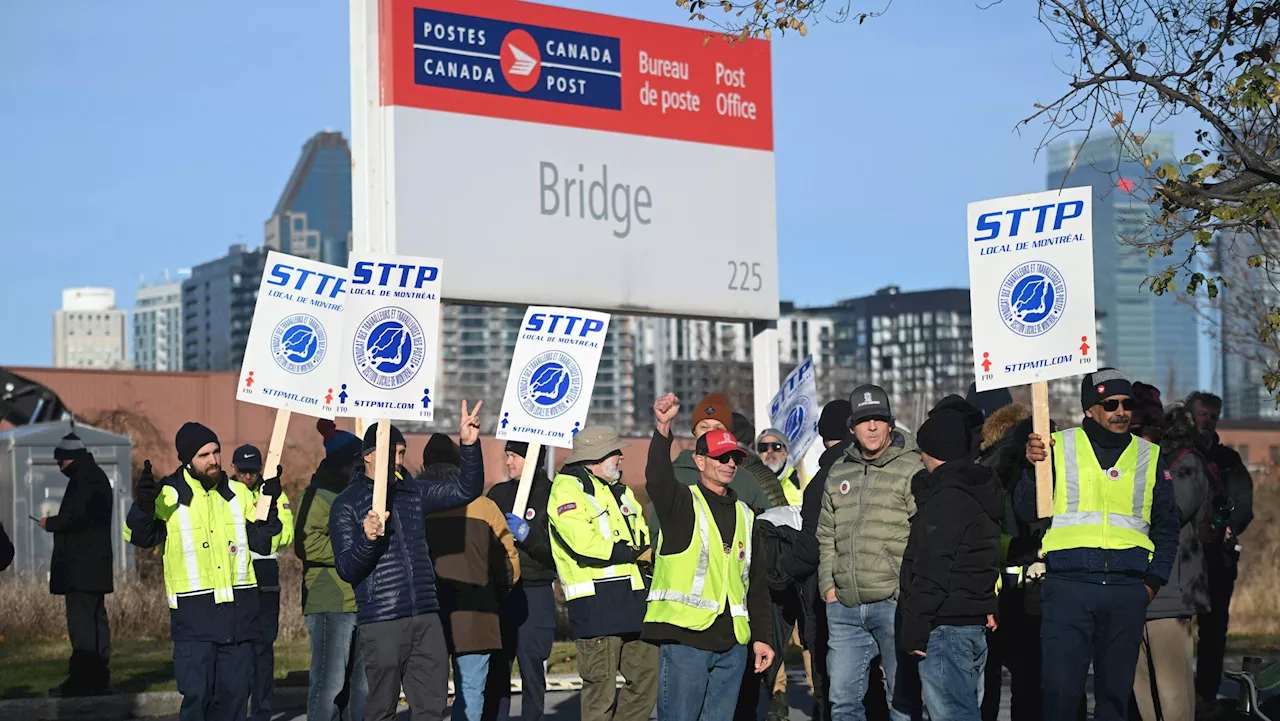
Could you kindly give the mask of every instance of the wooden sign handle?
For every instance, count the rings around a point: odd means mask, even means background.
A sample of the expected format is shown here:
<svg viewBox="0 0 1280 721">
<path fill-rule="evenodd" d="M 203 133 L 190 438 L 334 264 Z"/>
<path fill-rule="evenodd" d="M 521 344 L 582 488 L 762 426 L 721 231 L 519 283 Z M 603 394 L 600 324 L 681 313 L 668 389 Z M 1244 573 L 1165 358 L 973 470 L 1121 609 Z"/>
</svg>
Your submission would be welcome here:
<svg viewBox="0 0 1280 721">
<path fill-rule="evenodd" d="M 542 447 L 542 444 L 530 442 L 527 449 L 522 473 L 511 513 L 520 518 L 524 518 L 531 489 L 533 477 L 536 470 Z"/>
<path fill-rule="evenodd" d="M 1035 464 L 1036 495 L 1037 501 L 1037 514 L 1041 519 L 1053 516 L 1053 500 L 1052 449 L 1050 445 L 1051 428 L 1047 382 L 1037 382 L 1032 384 L 1033 408 L 1033 431 L 1044 443 L 1047 455 L 1046 459 Z"/>
<path fill-rule="evenodd" d="M 395 452 L 390 447 L 390 436 L 391 424 L 388 419 L 382 418 L 377 421 L 374 482 L 372 509 L 380 515 L 386 510 L 386 503 L 389 466 L 389 454 Z"/>
<path fill-rule="evenodd" d="M 271 438 L 262 470 L 263 479 L 274 477 L 281 458 L 291 416 L 291 410 L 277 410 Z M 271 508 L 272 497 L 262 494 L 257 501 L 256 510 L 257 521 L 266 521 Z"/>
</svg>

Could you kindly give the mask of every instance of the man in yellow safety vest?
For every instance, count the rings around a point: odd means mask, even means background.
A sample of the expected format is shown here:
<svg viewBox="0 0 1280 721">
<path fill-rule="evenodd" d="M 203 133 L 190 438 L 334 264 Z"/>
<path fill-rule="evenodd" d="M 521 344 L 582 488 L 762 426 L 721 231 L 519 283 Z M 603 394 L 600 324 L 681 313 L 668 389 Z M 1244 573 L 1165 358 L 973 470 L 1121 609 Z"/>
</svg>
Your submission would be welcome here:
<svg viewBox="0 0 1280 721">
<path fill-rule="evenodd" d="M 126 520 L 125 539 L 135 545 L 148 548 L 163 544 L 164 577 L 171 617 L 175 680 L 183 697 L 180 713 L 182 721 L 213 719 L 245 720 L 253 665 L 253 642 L 259 638 L 259 605 L 257 581 L 250 553 L 270 554 L 273 540 L 283 530 L 274 502 L 266 521 L 257 521 L 254 494 L 243 484 L 231 482 L 221 467 L 220 445 L 214 432 L 202 425 L 188 422 L 177 433 L 175 445 L 182 467 L 158 483 L 146 461 Z M 263 494 L 275 497 L 282 495 L 279 475 L 262 483 Z"/>
<path fill-rule="evenodd" d="M 1083 377 L 1081 396 L 1085 417 L 1080 427 L 1053 433 L 1047 450 L 1043 439 L 1033 433 L 1027 442 L 1026 459 L 1032 464 L 1052 455 L 1054 483 L 1052 524 L 1040 543 L 1048 573 L 1042 587 L 1043 702 L 1046 721 L 1074 721 L 1083 694 L 1090 663 L 1094 665 L 1094 718 L 1100 721 L 1121 721 L 1127 717 L 1140 645 L 1144 636 L 1147 604 L 1169 577 L 1178 549 L 1180 521 L 1171 478 L 1156 445 L 1130 434 L 1133 402 L 1131 382 L 1118 370 L 1104 368 Z M 1029 463 L 1014 491 L 1014 511 L 1025 523 L 1036 520 L 1036 487 L 1033 467 Z"/>
<path fill-rule="evenodd" d="M 753 513 L 728 486 L 745 455 L 732 434 L 720 428 L 706 432 L 695 441 L 694 460 L 701 474 L 698 486 L 683 486 L 676 478 L 671 459 L 671 423 L 679 409 L 679 400 L 669 393 L 654 404 L 656 431 L 651 441 L 646 470 L 646 489 L 663 527 L 642 637 L 661 645 L 658 717 L 666 721 L 727 721 L 732 720 L 748 662 L 755 673 L 762 673 L 773 661 L 771 608 L 763 547 Z"/>
</svg>

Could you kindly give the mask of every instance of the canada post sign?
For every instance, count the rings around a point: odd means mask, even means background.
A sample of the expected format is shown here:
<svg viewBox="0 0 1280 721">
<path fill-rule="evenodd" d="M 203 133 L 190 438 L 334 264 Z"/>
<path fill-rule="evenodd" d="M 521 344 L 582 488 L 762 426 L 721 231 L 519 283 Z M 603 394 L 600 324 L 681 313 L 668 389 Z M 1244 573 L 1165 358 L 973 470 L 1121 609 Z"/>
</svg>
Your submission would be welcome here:
<svg viewBox="0 0 1280 721">
<path fill-rule="evenodd" d="M 379 0 L 379 111 L 390 116 L 383 135 L 386 188 L 391 197 L 387 252 L 427 257 L 449 247 L 449 300 L 664 313 L 702 317 L 768 319 L 778 315 L 777 263 L 770 44 L 757 39 L 730 44 L 703 31 L 510 0 Z M 591 277 L 587 283 L 545 283 L 550 267 L 561 277 Z M 725 253 L 723 239 L 732 239 L 732 251 Z"/>
<path fill-rule="evenodd" d="M 621 109 L 621 58 L 618 38 L 508 22 L 414 7 L 415 51 L 415 84 L 489 93 L 615 110 Z"/>
<path fill-rule="evenodd" d="M 968 237 L 975 374 L 979 391 L 1043 381 L 1091 372 L 1096 368 L 1096 337 L 1092 243 L 1091 188 L 1085 187 L 1008 197 L 968 205 Z"/>
</svg>

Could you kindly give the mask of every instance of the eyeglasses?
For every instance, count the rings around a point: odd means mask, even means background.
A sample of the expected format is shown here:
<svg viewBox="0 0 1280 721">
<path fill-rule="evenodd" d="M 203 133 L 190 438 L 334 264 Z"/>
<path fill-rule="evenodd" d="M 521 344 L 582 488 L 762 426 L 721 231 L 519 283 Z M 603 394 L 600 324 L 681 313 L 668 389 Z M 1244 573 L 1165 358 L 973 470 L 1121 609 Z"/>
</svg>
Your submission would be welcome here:
<svg viewBox="0 0 1280 721">
<path fill-rule="evenodd" d="M 786 448 L 785 444 L 780 442 L 763 442 L 757 444 L 757 453 L 765 453 L 770 451 L 779 452 L 784 451 Z"/>
<path fill-rule="evenodd" d="M 720 464 L 727 464 L 731 461 L 737 466 L 743 458 L 742 453 L 728 452 L 717 456 L 710 456 L 708 457 Z"/>
<path fill-rule="evenodd" d="M 1134 401 L 1128 397 L 1123 399 L 1109 399 L 1103 401 L 1099 404 L 1105 412 L 1114 412 L 1121 407 L 1127 411 L 1132 410 L 1134 406 Z"/>
</svg>

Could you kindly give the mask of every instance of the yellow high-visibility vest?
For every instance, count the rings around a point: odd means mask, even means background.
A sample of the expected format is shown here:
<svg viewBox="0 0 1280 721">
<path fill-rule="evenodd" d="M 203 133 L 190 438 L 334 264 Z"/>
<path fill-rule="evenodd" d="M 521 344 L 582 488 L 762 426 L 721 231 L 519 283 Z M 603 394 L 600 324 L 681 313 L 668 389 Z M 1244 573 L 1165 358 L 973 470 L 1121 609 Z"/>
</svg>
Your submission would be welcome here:
<svg viewBox="0 0 1280 721">
<path fill-rule="evenodd" d="M 1153 493 L 1155 488 L 1159 447 L 1141 438 L 1133 438 L 1113 468 L 1101 469 L 1085 431 L 1079 428 L 1053 433 L 1054 493 L 1054 513 L 1051 526 L 1044 536 L 1041 546 L 1043 553 L 1076 548 L 1094 548 L 1116 550 L 1140 547 L 1153 553 L 1154 545 L 1149 536 Z"/>
<path fill-rule="evenodd" d="M 684 551 L 671 555 L 658 555 L 644 622 L 665 623 L 693 631 L 707 630 L 727 606 L 732 617 L 735 637 L 739 644 L 746 645 L 751 637 L 746 600 L 751 562 L 753 513 L 744 503 L 738 501 L 734 535 L 727 551 L 718 528 L 699 486 L 690 486 L 696 517 L 696 528 L 689 545 Z"/>
<path fill-rule="evenodd" d="M 551 532 L 552 555 L 566 600 L 595 596 L 595 582 L 630 578 L 632 590 L 641 591 L 646 586 L 636 563 L 608 564 L 616 542 L 625 542 L 630 546 L 641 547 L 649 544 L 648 527 L 638 501 L 629 488 L 623 492 L 620 504 L 607 484 L 590 475 L 593 493 L 586 492 L 580 479 L 574 475 L 558 474 L 553 482 L 546 510 Z M 601 562 L 597 564 L 582 564 L 576 556 Z"/>
</svg>

